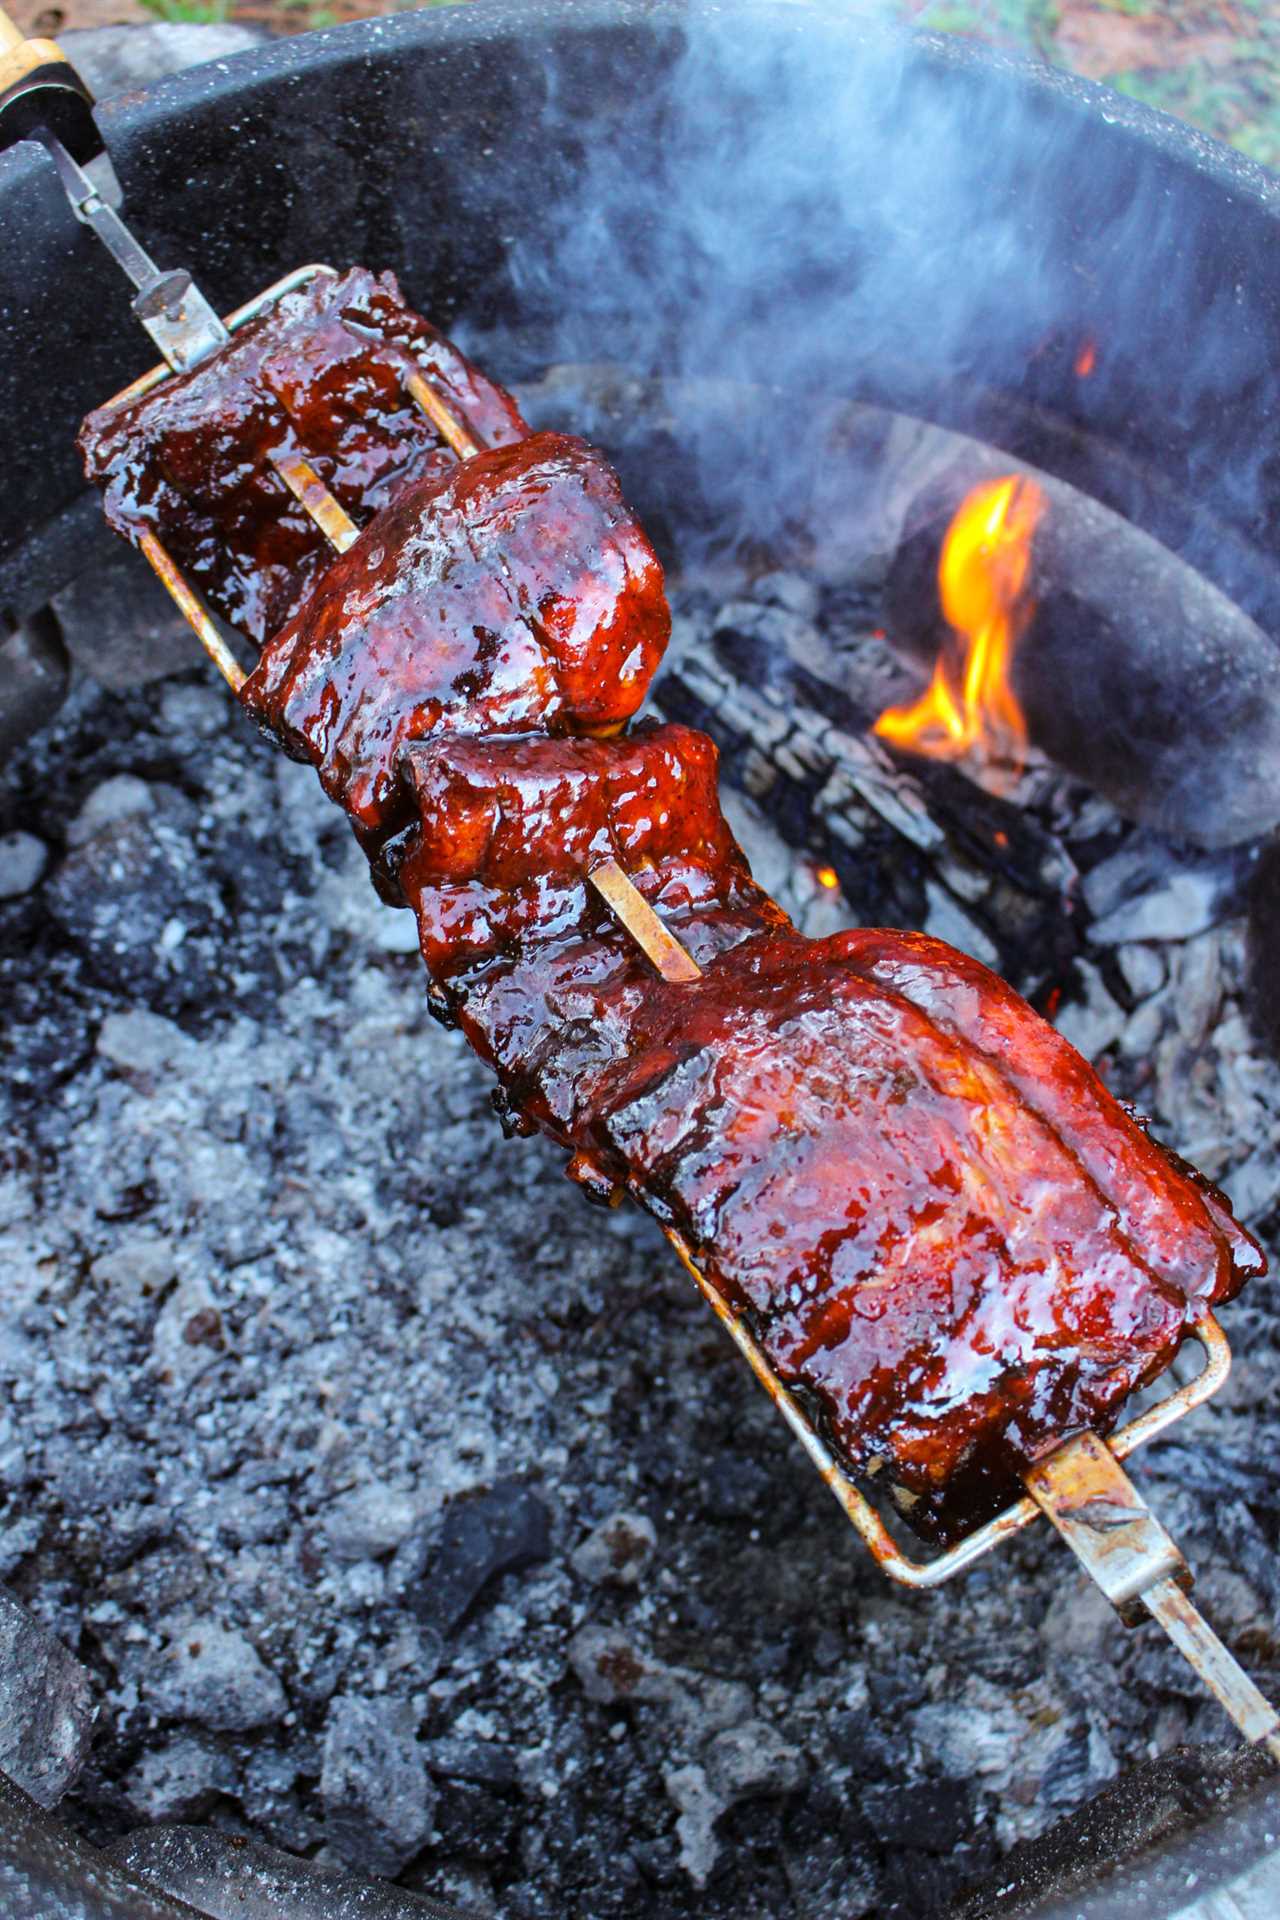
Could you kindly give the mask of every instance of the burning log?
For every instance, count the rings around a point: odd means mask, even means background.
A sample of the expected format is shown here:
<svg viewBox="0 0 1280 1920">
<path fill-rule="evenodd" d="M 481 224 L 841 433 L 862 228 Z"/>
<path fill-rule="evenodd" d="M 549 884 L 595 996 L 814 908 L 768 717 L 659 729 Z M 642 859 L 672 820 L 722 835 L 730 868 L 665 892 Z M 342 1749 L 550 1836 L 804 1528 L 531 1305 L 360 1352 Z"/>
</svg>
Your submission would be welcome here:
<svg viewBox="0 0 1280 1920">
<path fill-rule="evenodd" d="M 1104 794 L 1127 816 L 1212 849 L 1258 837 L 1280 821 L 1280 659 L 1271 640 L 1222 593 L 1151 538 L 1071 488 L 977 449 L 923 488 L 906 513 L 904 536 L 890 567 L 884 602 L 893 644 L 923 663 L 941 662 L 954 647 L 953 616 L 939 579 L 962 507 L 1002 479 L 1016 495 L 1033 486 L 1045 505 L 1026 532 L 1031 562 L 1015 588 L 1026 603 L 1016 618 L 1008 674 L 989 689 L 988 725 L 998 734 L 1010 732 L 1009 702 L 1025 716 L 1025 735 L 1048 757 Z M 950 736 L 946 757 L 957 758 L 957 740 Z"/>
<path fill-rule="evenodd" d="M 752 796 L 786 844 L 828 865 L 858 924 L 924 928 L 1012 978 L 1032 999 L 1062 979 L 1077 949 L 1078 874 L 1067 849 L 1029 810 L 977 788 L 949 764 L 895 755 L 870 734 L 875 714 L 861 688 L 851 686 L 838 655 L 810 644 L 811 631 L 754 602 L 738 601 L 722 607 L 713 624 L 711 648 L 685 651 L 655 684 L 655 699 L 665 713 L 707 731 L 719 746 L 727 779 Z"/>
</svg>

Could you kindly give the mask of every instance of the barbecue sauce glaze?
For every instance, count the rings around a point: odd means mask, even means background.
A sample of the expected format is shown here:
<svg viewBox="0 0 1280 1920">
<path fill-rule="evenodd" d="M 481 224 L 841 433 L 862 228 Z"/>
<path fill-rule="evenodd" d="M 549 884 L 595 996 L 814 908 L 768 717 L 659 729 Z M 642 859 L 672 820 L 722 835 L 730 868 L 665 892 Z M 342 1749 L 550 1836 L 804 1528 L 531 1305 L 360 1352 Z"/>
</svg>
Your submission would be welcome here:
<svg viewBox="0 0 1280 1920">
<path fill-rule="evenodd" d="M 381 347 L 366 365 L 345 344 L 353 323 L 419 351 L 430 330 L 394 303 L 394 287 L 357 272 L 318 302 L 324 326 L 236 355 L 240 342 L 167 401 L 85 427 L 91 475 L 107 479 L 109 515 L 125 530 L 150 518 L 256 621 L 282 616 L 241 698 L 291 754 L 309 759 L 368 850 L 381 893 L 414 908 L 434 1003 L 497 1073 L 508 1128 L 544 1131 L 571 1151 L 570 1171 L 596 1199 L 628 1192 L 673 1232 L 750 1328 L 853 1472 L 887 1470 L 922 1535 L 945 1541 L 1004 1503 L 1028 1461 L 1076 1428 L 1110 1426 L 1126 1396 L 1166 1367 L 1199 1310 L 1234 1293 L 1264 1262 L 1217 1192 L 1166 1156 L 1067 1043 L 988 969 L 924 936 L 866 929 L 808 941 L 754 882 L 718 808 L 715 747 L 693 729 L 644 723 L 618 736 L 641 703 L 670 631 L 660 566 L 600 455 L 562 435 L 524 437 L 514 406 L 433 335 L 429 350 L 496 447 L 458 464 L 422 437 L 406 442 Z M 380 508 L 348 553 L 325 566 L 310 531 L 262 480 L 262 389 L 275 393 L 343 505 Z M 691 985 L 662 982 L 586 880 L 590 868 L 616 859 L 704 971 Z M 229 512 L 245 530 L 224 565 L 209 546 Z M 215 416 L 212 451 L 190 454 L 180 427 Z"/>
<path fill-rule="evenodd" d="M 506 444 L 528 432 L 514 402 L 404 302 L 394 276 L 355 268 L 340 278 L 323 274 L 280 298 L 234 333 L 230 344 L 209 361 L 123 406 L 106 405 L 87 416 L 78 438 L 87 476 L 104 490 L 106 518 L 115 530 L 135 543 L 141 531 L 155 534 L 216 613 L 261 644 L 291 617 L 330 561 L 330 548 L 270 463 L 273 455 L 300 455 L 312 462 L 341 504 L 360 523 L 391 502 L 410 479 L 448 473 L 456 458 L 410 398 L 403 381 L 407 371 L 421 371 L 482 444 Z"/>
</svg>

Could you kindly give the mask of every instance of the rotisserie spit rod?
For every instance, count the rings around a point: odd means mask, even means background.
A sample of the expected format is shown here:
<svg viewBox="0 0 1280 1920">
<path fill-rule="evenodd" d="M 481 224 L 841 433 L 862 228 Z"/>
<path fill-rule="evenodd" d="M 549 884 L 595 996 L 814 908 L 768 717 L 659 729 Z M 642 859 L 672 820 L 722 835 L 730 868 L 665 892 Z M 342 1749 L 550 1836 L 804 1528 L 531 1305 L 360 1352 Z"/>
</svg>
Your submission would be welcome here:
<svg viewBox="0 0 1280 1920">
<path fill-rule="evenodd" d="M 92 229 L 137 290 L 131 306 L 171 369 L 180 370 L 196 365 L 228 341 L 227 329 L 186 270 L 160 270 L 119 214 L 123 193 L 92 113 L 93 96 L 53 41 L 27 38 L 0 9 L 0 150 L 22 138 L 38 139 L 48 150 L 77 219 Z"/>
<path fill-rule="evenodd" d="M 514 404 L 403 303 L 390 277 L 312 270 L 228 323 L 233 339 L 203 368 L 146 379 L 88 419 L 81 443 L 117 530 L 160 551 L 207 622 L 169 547 L 218 613 L 267 647 L 240 695 L 290 754 L 310 761 L 357 831 L 384 897 L 415 909 L 433 1004 L 496 1070 L 512 1130 L 544 1130 L 571 1150 L 570 1173 L 600 1200 L 628 1192 L 656 1216 L 883 1564 L 913 1585 L 934 1584 L 1046 1508 L 1060 1529 L 1155 1538 L 1125 1477 L 1073 1507 L 1075 1434 L 1111 1427 L 1127 1394 L 1159 1375 L 1191 1332 L 1212 1356 L 1204 1377 L 1115 1436 L 1119 1452 L 1166 1424 L 1223 1377 L 1225 1345 L 1210 1312 L 1263 1264 L 1219 1194 L 1170 1161 L 1068 1045 L 995 976 L 934 940 L 869 930 L 808 942 L 756 885 L 718 810 L 712 743 L 685 727 L 628 726 L 662 654 L 670 624 L 656 558 L 602 459 L 577 440 L 529 433 Z M 1158 1576 L 1116 1590 L 1130 1614 L 1139 1600 L 1168 1626 L 1252 1739 L 1275 1740 L 1276 1718 L 1168 1580 L 1186 1572 L 1165 1554 Z M 953 1539 L 961 1523 L 996 1516 L 924 1567 L 906 1558 L 852 1479 L 879 1474 L 925 1537 Z M 1080 1553 L 1105 1591 L 1111 1561 Z M 1028 1474 L 1033 1496 L 997 1511 Z"/>
</svg>

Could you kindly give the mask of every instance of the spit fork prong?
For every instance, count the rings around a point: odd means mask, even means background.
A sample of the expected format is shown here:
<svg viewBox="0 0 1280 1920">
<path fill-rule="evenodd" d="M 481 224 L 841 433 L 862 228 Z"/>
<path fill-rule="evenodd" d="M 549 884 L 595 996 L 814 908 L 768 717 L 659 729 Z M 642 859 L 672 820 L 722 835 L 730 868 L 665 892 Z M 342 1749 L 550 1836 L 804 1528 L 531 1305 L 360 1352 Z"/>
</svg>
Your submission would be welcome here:
<svg viewBox="0 0 1280 1920">
<path fill-rule="evenodd" d="M 622 925 L 644 952 L 662 978 L 672 983 L 687 984 L 701 977 L 701 970 L 687 950 L 666 927 L 616 860 L 606 860 L 589 871 L 588 878 Z"/>
<path fill-rule="evenodd" d="M 159 539 L 151 532 L 143 532 L 138 539 L 138 547 L 195 633 L 209 658 L 221 674 L 233 693 L 238 693 L 248 676 L 227 645 L 208 611 Z"/>
<path fill-rule="evenodd" d="M 359 529 L 305 458 L 295 454 L 278 454 L 271 456 L 272 464 L 293 495 L 339 554 L 345 552 L 359 536 Z"/>
<path fill-rule="evenodd" d="M 472 457 L 483 449 L 465 425 L 440 398 L 418 369 L 407 371 L 403 383 L 417 406 L 461 459 Z"/>
<path fill-rule="evenodd" d="M 1037 1462 L 1025 1476 L 1028 1492 L 1126 1623 L 1133 1627 L 1149 1616 L 1157 1620 L 1248 1741 L 1266 1746 L 1273 1759 L 1280 1761 L 1280 1714 L 1263 1696 L 1186 1595 L 1193 1576 L 1183 1556 L 1103 1439 L 1090 1431 L 1073 1437 Z"/>
</svg>

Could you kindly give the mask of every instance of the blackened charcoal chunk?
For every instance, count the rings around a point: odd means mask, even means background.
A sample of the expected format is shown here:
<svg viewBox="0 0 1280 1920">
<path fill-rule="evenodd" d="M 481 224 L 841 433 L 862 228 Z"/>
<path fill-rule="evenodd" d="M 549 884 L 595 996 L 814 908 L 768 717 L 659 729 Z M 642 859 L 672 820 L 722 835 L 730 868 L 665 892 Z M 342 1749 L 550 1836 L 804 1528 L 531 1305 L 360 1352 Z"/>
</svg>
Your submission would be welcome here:
<svg viewBox="0 0 1280 1920">
<path fill-rule="evenodd" d="M 963 1782 L 943 1778 L 904 1786 L 893 1784 L 872 1788 L 862 1798 L 862 1809 L 876 1837 L 887 1847 L 918 1848 L 943 1857 L 964 1840 L 973 1827 L 972 1793 Z"/>
<path fill-rule="evenodd" d="M 227 886 L 238 913 L 250 916 L 274 915 L 278 912 L 290 881 L 288 870 L 281 862 L 279 847 L 240 830 L 230 830 L 221 834 L 211 853 L 211 862 Z"/>
<path fill-rule="evenodd" d="M 489 1741 L 442 1738 L 424 1743 L 427 1763 L 432 1773 L 441 1778 L 472 1783 L 498 1789 L 512 1789 L 517 1785 L 516 1766 L 509 1749 Z"/>
<path fill-rule="evenodd" d="M 66 695 L 70 665 L 56 619 L 45 610 L 20 624 L 0 640 L 0 764 L 54 717 Z"/>
<path fill-rule="evenodd" d="M 708 1461 L 704 1474 L 703 1499 L 711 1517 L 758 1522 L 761 1513 L 766 1511 L 773 1484 L 768 1466 L 734 1449 L 724 1448 Z"/>
<path fill-rule="evenodd" d="M 5 1080 L 9 1090 L 27 1099 L 44 1099 L 80 1068 L 93 1052 L 93 1023 L 88 1012 L 72 997 L 70 982 L 62 976 L 62 970 L 41 969 L 33 975 L 28 962 L 16 959 L 11 970 L 7 963 L 0 971 L 0 1003 L 4 1005 Z"/>
<path fill-rule="evenodd" d="M 384 1699 L 374 1701 L 345 1696 L 332 1704 L 326 1725 L 321 1780 L 328 1842 L 348 1865 L 391 1877 L 399 1873 L 423 1846 L 432 1832 L 436 1796 L 421 1752 L 416 1743 L 413 1716 L 406 1703 Z"/>
<path fill-rule="evenodd" d="M 1257 862 L 1249 888 L 1247 1005 L 1252 1026 L 1274 1057 L 1280 1060 L 1280 989 L 1277 984 L 1276 955 L 1280 948 L 1280 837 L 1263 850 Z"/>
<path fill-rule="evenodd" d="M 898 1900 L 887 1910 L 920 1920 L 945 1912 L 950 1896 L 954 1890 L 954 1867 L 927 1853 L 915 1850 L 890 1855 L 888 1862 L 888 1884 Z"/>
<path fill-rule="evenodd" d="M 82 554 L 83 570 L 52 598 L 68 651 L 76 665 L 105 687 L 118 691 L 188 668 L 199 654 L 190 628 L 152 572 L 115 540 L 105 526 L 96 523 L 88 534 Z"/>
<path fill-rule="evenodd" d="M 521 1571 L 550 1557 L 550 1513 L 539 1497 L 517 1481 L 498 1482 L 489 1492 L 453 1504 L 447 1512 L 435 1550 L 429 1560 L 417 1603 L 421 1618 L 446 1633 L 457 1627 L 490 1582 L 500 1574 Z"/>
<path fill-rule="evenodd" d="M 829 1731 L 830 1746 L 836 1761 L 846 1767 L 857 1781 L 893 1774 L 902 1770 L 909 1762 L 909 1743 L 905 1735 L 898 1736 L 892 1729 L 893 1721 L 886 1723 L 870 1711 L 859 1710 L 839 1713 L 833 1716 Z"/>
<path fill-rule="evenodd" d="M 43 1625 L 5 1590 L 0 1587 L 0 1769 L 45 1808 L 54 1807 L 77 1777 L 88 1750 L 95 1714 L 90 1675 Z"/>
<path fill-rule="evenodd" d="M 521 1811 L 518 1803 L 474 1782 L 451 1780 L 442 1788 L 437 1806 L 435 1824 L 439 1835 L 438 1848 L 445 1855 L 459 1855 L 497 1864 L 510 1857 L 521 1823 Z"/>
</svg>

